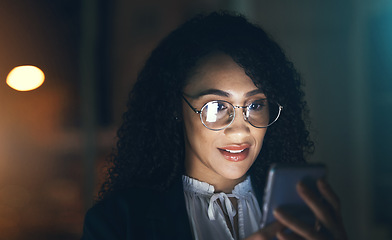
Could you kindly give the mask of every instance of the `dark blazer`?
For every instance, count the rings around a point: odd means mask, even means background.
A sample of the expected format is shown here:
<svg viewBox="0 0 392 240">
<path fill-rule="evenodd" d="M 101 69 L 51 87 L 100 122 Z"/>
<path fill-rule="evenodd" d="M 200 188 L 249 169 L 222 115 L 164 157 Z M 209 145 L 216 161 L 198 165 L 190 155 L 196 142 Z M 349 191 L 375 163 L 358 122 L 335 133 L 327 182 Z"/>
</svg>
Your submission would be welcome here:
<svg viewBox="0 0 392 240">
<path fill-rule="evenodd" d="M 89 210 L 86 215 L 84 225 L 82 240 L 141 240 L 145 239 L 152 240 L 163 240 L 167 239 L 174 240 L 178 239 L 185 240 L 193 238 L 186 208 L 182 182 L 179 177 L 168 191 L 162 193 L 144 189 L 132 189 L 119 193 L 113 195 L 98 203 Z M 254 189 L 259 203 L 262 198 L 258 189 Z"/>
<path fill-rule="evenodd" d="M 180 240 L 192 239 L 192 235 L 187 213 L 182 183 L 181 179 L 178 179 L 168 191 L 162 193 L 144 189 L 130 189 L 121 193 L 117 193 L 98 203 L 89 210 L 85 217 L 82 240 L 138 240 L 146 239 L 150 240 L 167 239 L 182 239 Z"/>
</svg>

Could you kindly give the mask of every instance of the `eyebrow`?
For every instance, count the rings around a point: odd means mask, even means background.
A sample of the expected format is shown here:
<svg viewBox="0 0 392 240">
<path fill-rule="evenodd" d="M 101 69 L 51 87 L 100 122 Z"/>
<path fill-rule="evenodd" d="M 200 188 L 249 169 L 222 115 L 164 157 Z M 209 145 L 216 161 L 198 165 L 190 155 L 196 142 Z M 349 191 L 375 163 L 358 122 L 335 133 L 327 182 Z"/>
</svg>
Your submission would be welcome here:
<svg viewBox="0 0 392 240">
<path fill-rule="evenodd" d="M 184 94 L 187 96 L 195 99 L 207 95 L 215 95 L 225 97 L 230 97 L 231 95 L 230 93 L 217 89 L 206 89 L 208 90 L 204 90 L 194 95 L 192 95 Z M 264 92 L 260 89 L 256 89 L 246 93 L 245 96 L 246 97 L 254 96 L 255 95 Z"/>
<path fill-rule="evenodd" d="M 188 97 L 195 98 L 199 98 L 206 95 L 215 95 L 225 97 L 229 97 L 231 94 L 227 92 L 217 89 L 206 89 L 208 90 L 204 90 L 194 95 L 187 95 Z"/>
<path fill-rule="evenodd" d="M 250 97 L 261 93 L 265 93 L 260 89 L 257 89 L 253 90 L 245 94 L 246 97 Z"/>
</svg>

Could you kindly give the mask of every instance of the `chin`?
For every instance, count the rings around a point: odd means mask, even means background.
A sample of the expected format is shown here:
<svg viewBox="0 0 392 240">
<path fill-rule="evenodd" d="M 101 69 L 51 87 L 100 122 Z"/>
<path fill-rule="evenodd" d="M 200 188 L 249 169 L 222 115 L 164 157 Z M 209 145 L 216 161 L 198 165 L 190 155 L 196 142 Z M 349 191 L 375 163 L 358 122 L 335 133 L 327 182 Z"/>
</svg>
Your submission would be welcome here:
<svg viewBox="0 0 392 240">
<path fill-rule="evenodd" d="M 239 172 L 232 172 L 224 174 L 222 174 L 226 179 L 235 180 L 241 179 L 242 178 L 246 175 L 247 171 L 243 171 Z"/>
<path fill-rule="evenodd" d="M 223 170 L 221 175 L 228 179 L 235 180 L 239 179 L 247 175 L 247 174 L 249 170 L 252 165 L 250 162 L 246 163 L 245 160 L 242 164 L 238 162 L 236 163 L 232 163 L 224 169 L 221 170 Z M 237 166 L 233 166 L 233 165 L 237 165 Z M 238 166 L 240 165 L 242 165 L 243 166 Z"/>
</svg>

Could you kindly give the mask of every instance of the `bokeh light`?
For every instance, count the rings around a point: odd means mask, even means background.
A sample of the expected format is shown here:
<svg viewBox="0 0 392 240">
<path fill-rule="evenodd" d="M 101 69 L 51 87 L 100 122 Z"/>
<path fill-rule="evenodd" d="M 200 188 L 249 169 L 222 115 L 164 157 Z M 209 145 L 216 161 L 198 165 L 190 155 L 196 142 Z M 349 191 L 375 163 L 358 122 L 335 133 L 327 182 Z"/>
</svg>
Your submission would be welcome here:
<svg viewBox="0 0 392 240">
<path fill-rule="evenodd" d="M 18 91 L 28 91 L 33 90 L 39 87 L 43 84 L 45 77 L 43 71 L 39 68 L 35 66 L 27 65 L 23 66 L 18 66 L 11 70 L 7 77 L 6 81 L 9 86 L 14 89 Z"/>
</svg>

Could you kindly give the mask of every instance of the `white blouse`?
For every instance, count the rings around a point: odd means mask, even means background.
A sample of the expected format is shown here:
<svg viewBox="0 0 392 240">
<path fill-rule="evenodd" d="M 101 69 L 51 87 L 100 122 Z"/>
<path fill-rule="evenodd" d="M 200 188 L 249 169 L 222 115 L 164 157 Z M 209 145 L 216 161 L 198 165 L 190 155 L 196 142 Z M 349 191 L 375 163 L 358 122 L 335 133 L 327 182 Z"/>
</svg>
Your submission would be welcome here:
<svg viewBox="0 0 392 240">
<path fill-rule="evenodd" d="M 193 233 L 195 240 L 204 240 L 237 239 L 237 234 L 242 239 L 247 237 L 261 228 L 261 222 L 262 218 L 260 208 L 252 187 L 249 175 L 246 180 L 236 185 L 232 192 L 228 194 L 222 192 L 218 193 L 214 193 L 214 187 L 206 182 L 202 182 L 187 176 L 183 176 L 183 184 L 187 210 Z M 237 212 L 229 198 L 232 197 L 237 198 L 238 212 L 238 229 L 239 233 L 232 235 L 225 219 L 225 214 L 229 218 L 231 225 L 231 229 L 235 229 L 233 220 Z M 221 205 L 218 204 L 218 198 Z"/>
</svg>

